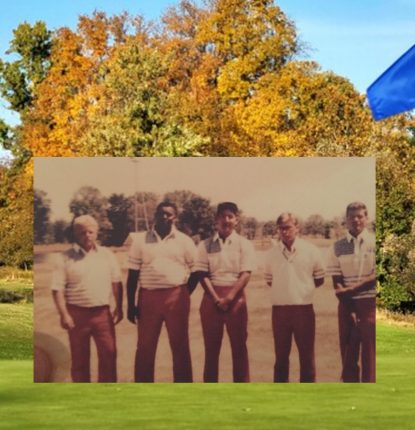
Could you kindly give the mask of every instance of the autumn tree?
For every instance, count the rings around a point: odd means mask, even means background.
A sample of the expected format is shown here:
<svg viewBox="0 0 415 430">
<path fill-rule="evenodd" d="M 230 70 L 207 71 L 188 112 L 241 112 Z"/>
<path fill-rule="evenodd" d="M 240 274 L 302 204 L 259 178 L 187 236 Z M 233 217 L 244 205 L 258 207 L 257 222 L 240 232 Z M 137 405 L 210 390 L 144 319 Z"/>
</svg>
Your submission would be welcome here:
<svg viewBox="0 0 415 430">
<path fill-rule="evenodd" d="M 0 264 L 23 268 L 30 268 L 33 263 L 33 205 L 32 178 L 20 165 L 18 160 L 14 160 L 10 164 L 5 165 L 1 168 L 0 199 L 0 216 L 2 221 L 0 225 Z"/>
<path fill-rule="evenodd" d="M 214 54 L 222 60 L 219 74 L 217 78 L 219 92 L 227 100 L 237 100 L 249 98 L 255 91 L 258 80 L 265 75 L 277 72 L 291 59 L 298 49 L 297 37 L 294 25 L 286 16 L 281 9 L 270 0 L 253 1 L 249 0 L 212 0 L 211 9 L 208 17 L 202 24 L 197 36 L 198 40 L 203 41 Z"/>
</svg>

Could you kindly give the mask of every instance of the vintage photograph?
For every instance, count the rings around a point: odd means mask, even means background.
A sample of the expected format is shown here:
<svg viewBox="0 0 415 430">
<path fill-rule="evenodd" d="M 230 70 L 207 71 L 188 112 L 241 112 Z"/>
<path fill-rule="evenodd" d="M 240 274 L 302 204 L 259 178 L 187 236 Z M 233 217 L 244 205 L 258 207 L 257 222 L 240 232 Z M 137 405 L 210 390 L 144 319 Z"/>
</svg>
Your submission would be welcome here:
<svg viewBox="0 0 415 430">
<path fill-rule="evenodd" d="M 375 331 L 376 277 L 375 270 L 375 159 L 370 157 L 354 158 L 225 158 L 205 157 L 169 158 L 60 158 L 34 159 L 34 382 L 376 382 Z"/>
</svg>

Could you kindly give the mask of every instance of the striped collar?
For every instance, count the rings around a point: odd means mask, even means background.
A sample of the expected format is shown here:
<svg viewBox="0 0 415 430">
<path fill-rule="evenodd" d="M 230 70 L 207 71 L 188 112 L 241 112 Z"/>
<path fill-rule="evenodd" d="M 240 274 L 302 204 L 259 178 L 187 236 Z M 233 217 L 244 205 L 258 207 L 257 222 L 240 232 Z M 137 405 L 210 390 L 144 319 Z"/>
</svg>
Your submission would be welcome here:
<svg viewBox="0 0 415 430">
<path fill-rule="evenodd" d="M 297 253 L 297 247 L 298 243 L 297 238 L 295 238 L 291 248 L 291 251 L 286 247 L 282 240 L 279 241 L 278 245 L 282 254 L 286 258 L 288 262 L 292 262 Z"/>
<path fill-rule="evenodd" d="M 218 232 L 215 232 L 213 236 L 213 240 L 214 242 L 218 242 L 221 244 L 231 244 L 234 240 L 235 242 L 237 234 L 235 231 L 231 231 L 233 232 L 224 240 L 221 239 Z"/>
<path fill-rule="evenodd" d="M 147 242 L 160 242 L 164 240 L 170 239 L 174 239 L 177 235 L 178 231 L 175 226 L 172 226 L 172 228 L 169 234 L 162 239 L 161 237 L 154 228 L 148 231 L 147 234 Z"/>
<path fill-rule="evenodd" d="M 83 255 L 87 255 L 88 253 L 92 251 L 96 252 L 98 251 L 98 247 L 95 243 L 94 246 L 90 251 L 87 251 L 83 248 L 77 243 L 74 243 L 73 246 L 74 251 L 79 254 Z"/>
<path fill-rule="evenodd" d="M 346 238 L 349 243 L 351 243 L 355 241 L 355 240 L 360 244 L 366 242 L 367 242 L 369 233 L 366 228 L 356 237 L 352 236 L 349 231 L 346 234 Z"/>
</svg>

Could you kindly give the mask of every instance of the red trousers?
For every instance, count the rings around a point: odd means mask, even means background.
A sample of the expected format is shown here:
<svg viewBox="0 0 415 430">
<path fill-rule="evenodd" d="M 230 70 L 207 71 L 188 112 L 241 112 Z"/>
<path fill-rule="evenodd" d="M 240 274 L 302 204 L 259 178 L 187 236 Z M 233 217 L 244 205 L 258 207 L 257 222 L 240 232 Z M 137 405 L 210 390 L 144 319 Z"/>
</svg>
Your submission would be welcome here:
<svg viewBox="0 0 415 430">
<path fill-rule="evenodd" d="M 154 382 L 154 373 L 156 350 L 163 322 L 165 322 L 173 358 L 173 372 L 174 382 L 192 382 L 192 370 L 188 330 L 189 324 L 190 298 L 186 285 L 171 288 L 151 290 L 140 288 L 138 304 L 139 311 L 138 332 L 138 338 L 135 362 L 135 382 Z"/>
<path fill-rule="evenodd" d="M 376 319 L 376 303 L 375 298 L 363 298 L 365 299 L 344 300 L 340 301 L 338 308 L 339 340 L 343 367 L 342 374 L 342 380 L 345 382 L 375 382 L 376 380 Z M 358 362 L 361 357 L 361 370 Z"/>
<path fill-rule="evenodd" d="M 101 306 L 89 308 L 85 307 L 81 307 L 69 304 L 67 307 L 69 313 L 74 321 L 75 327 L 68 331 L 69 335 L 71 354 L 72 360 L 71 373 L 73 382 L 90 382 L 90 342 L 91 336 L 94 340 L 97 348 L 98 360 L 98 382 L 116 382 L 117 378 L 116 365 L 116 348 L 114 324 L 110 313 L 109 306 Z"/>
<path fill-rule="evenodd" d="M 315 355 L 314 351 L 315 331 L 315 316 L 312 304 L 308 305 L 291 305 L 273 306 L 272 311 L 272 322 L 276 360 L 274 368 L 274 382 L 289 382 L 289 358 L 292 342 L 293 335 L 299 352 L 300 370 L 300 382 L 315 382 Z"/>
<path fill-rule="evenodd" d="M 248 353 L 246 344 L 247 338 L 247 326 L 248 318 L 246 301 L 244 292 L 241 292 L 235 299 L 230 308 L 226 311 L 220 310 L 215 304 L 211 296 L 205 293 L 202 300 L 200 310 L 205 349 L 204 382 L 218 382 L 219 358 L 223 335 L 225 325 L 231 344 L 233 367 L 233 378 L 234 382 L 250 382 Z M 227 295 L 229 291 L 228 287 L 215 287 L 214 288 L 219 297 L 223 297 Z"/>
</svg>

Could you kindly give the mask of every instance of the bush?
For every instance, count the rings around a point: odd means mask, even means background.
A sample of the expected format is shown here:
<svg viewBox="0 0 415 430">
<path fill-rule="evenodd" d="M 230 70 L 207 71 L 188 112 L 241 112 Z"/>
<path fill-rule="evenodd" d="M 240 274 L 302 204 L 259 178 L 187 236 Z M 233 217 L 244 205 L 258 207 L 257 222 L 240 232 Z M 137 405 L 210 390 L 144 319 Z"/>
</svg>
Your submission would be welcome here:
<svg viewBox="0 0 415 430">
<path fill-rule="evenodd" d="M 0 285 L 0 303 L 15 303 L 23 301 L 33 303 L 33 288 L 25 286 L 8 286 Z"/>
<path fill-rule="evenodd" d="M 377 303 L 379 306 L 392 311 L 400 311 L 401 305 L 402 302 L 406 302 L 411 300 L 411 296 L 408 291 L 406 287 L 397 279 L 393 276 L 389 275 L 384 278 L 383 282 L 378 284 L 378 299 Z"/>
<path fill-rule="evenodd" d="M 389 310 L 396 311 L 400 310 L 402 302 L 411 302 L 415 297 L 415 290 L 414 286 L 415 276 L 415 236 L 413 233 L 397 236 L 392 234 L 387 236 L 384 241 L 383 246 L 379 249 L 377 271 L 380 284 L 378 289 L 379 305 Z"/>
</svg>

